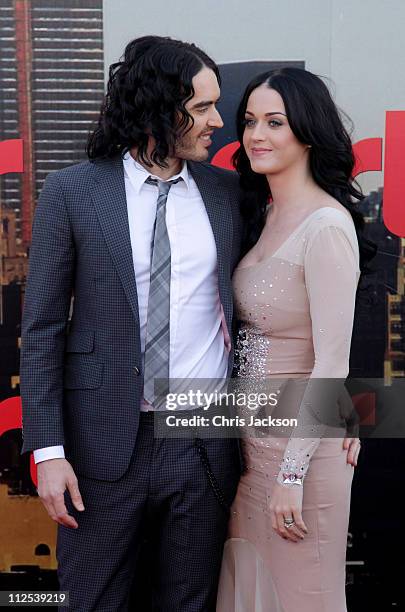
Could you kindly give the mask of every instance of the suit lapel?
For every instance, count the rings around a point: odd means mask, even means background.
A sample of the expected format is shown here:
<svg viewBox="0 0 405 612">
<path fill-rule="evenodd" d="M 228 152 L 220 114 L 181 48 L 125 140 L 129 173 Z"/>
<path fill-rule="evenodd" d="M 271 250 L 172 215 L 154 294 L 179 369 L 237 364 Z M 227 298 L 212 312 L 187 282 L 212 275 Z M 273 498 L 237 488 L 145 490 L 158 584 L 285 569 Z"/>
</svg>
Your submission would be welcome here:
<svg viewBox="0 0 405 612">
<path fill-rule="evenodd" d="M 95 161 L 95 182 L 90 192 L 95 206 L 97 216 L 106 242 L 138 326 L 139 328 L 139 316 L 136 284 L 129 228 L 123 166 L 121 156 L 111 159 Z"/>
<path fill-rule="evenodd" d="M 188 166 L 191 174 L 197 185 L 206 208 L 208 216 L 214 236 L 217 252 L 219 286 L 220 298 L 225 311 L 225 315 L 231 316 L 232 308 L 232 297 L 230 294 L 230 264 L 232 248 L 232 238 L 233 232 L 232 217 L 229 199 L 226 191 L 214 172 L 206 168 L 204 164 L 198 163 L 188 162 Z"/>
</svg>

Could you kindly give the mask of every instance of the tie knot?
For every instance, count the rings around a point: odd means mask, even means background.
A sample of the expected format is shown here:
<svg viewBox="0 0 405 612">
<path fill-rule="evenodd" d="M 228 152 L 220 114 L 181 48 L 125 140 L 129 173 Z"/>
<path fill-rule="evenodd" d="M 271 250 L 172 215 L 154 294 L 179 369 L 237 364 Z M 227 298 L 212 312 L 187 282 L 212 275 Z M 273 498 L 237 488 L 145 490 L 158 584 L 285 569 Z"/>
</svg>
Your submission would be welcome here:
<svg viewBox="0 0 405 612">
<path fill-rule="evenodd" d="M 161 195 L 167 195 L 172 185 L 177 183 L 182 180 L 183 180 L 181 176 L 173 180 L 167 181 L 165 181 L 153 178 L 150 176 L 146 179 L 146 183 L 158 186 L 159 193 L 159 197 Z"/>
</svg>

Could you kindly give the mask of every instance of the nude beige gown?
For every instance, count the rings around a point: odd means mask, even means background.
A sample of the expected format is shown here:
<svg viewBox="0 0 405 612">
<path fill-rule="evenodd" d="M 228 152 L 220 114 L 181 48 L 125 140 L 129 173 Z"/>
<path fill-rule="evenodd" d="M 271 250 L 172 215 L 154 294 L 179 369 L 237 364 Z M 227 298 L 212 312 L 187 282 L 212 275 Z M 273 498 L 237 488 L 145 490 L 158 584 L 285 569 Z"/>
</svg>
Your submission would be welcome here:
<svg viewBox="0 0 405 612">
<path fill-rule="evenodd" d="M 264 438 L 249 436 L 249 430 L 243 432 L 242 445 L 247 468 L 241 479 L 231 512 L 228 538 L 225 544 L 217 602 L 217 612 L 345 612 L 345 559 L 353 467 L 346 462 L 347 452 L 342 449 L 342 436 L 328 437 L 320 425 L 310 437 L 268 435 Z M 257 264 L 245 268 L 243 259 L 234 273 L 234 291 L 237 316 L 241 323 L 236 349 L 238 360 L 237 380 L 249 379 L 305 378 L 307 382 L 317 378 L 347 378 L 356 291 L 359 278 L 359 258 L 357 238 L 352 219 L 345 211 L 325 206 L 309 214 L 274 254 Z M 287 474 L 291 479 L 301 478 L 303 483 L 303 519 L 308 529 L 305 539 L 296 543 L 281 538 L 271 527 L 269 505 L 275 481 L 284 482 Z M 295 407 L 298 420 L 303 418 L 305 401 Z"/>
</svg>

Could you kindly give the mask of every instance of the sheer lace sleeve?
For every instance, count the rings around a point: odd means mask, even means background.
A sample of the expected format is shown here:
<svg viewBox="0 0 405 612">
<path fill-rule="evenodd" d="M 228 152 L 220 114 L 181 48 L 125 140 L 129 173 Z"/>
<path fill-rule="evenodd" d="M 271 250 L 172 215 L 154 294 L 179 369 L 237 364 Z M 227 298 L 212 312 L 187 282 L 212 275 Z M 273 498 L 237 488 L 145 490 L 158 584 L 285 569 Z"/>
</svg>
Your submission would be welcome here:
<svg viewBox="0 0 405 612">
<path fill-rule="evenodd" d="M 309 466 L 309 462 L 330 422 L 325 402 L 337 411 L 338 397 L 348 373 L 350 349 L 356 293 L 359 276 L 359 262 L 357 238 L 350 219 L 343 219 L 339 223 L 320 226 L 309 236 L 304 259 L 305 281 L 310 307 L 315 360 L 313 370 L 304 391 L 298 413 L 298 425 L 294 430 L 287 445 L 277 480 L 281 483 L 302 484 Z"/>
</svg>

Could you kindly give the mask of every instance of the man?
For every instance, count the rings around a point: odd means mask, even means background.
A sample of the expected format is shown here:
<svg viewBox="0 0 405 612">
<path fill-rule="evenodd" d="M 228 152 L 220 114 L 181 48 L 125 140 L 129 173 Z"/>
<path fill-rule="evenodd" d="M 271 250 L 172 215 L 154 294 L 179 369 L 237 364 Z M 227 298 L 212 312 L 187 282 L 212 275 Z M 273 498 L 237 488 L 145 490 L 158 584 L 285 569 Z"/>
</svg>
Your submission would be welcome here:
<svg viewBox="0 0 405 612">
<path fill-rule="evenodd" d="M 218 68 L 197 46 L 165 38 L 148 36 L 130 42 L 121 61 L 111 66 L 107 93 L 98 124 L 87 145 L 90 160 L 48 175 L 36 210 L 23 319 L 21 359 L 21 391 L 23 406 L 24 452 L 33 450 L 38 469 L 38 492 L 51 518 L 59 523 L 57 547 L 59 587 L 69 592 L 71 610 L 126 610 L 132 579 L 137 588 L 136 559 L 146 523 L 152 523 L 155 543 L 152 572 L 153 610 L 195 612 L 214 610 L 218 577 L 227 523 L 227 508 L 234 498 L 241 469 L 236 440 L 208 439 L 202 447 L 192 439 L 156 439 L 153 434 L 153 414 L 158 407 L 154 393 L 154 379 L 226 378 L 234 360 L 229 338 L 232 326 L 231 275 L 240 255 L 239 187 L 236 175 L 205 163 L 213 131 L 224 125 L 216 108 L 220 93 Z"/>
</svg>

